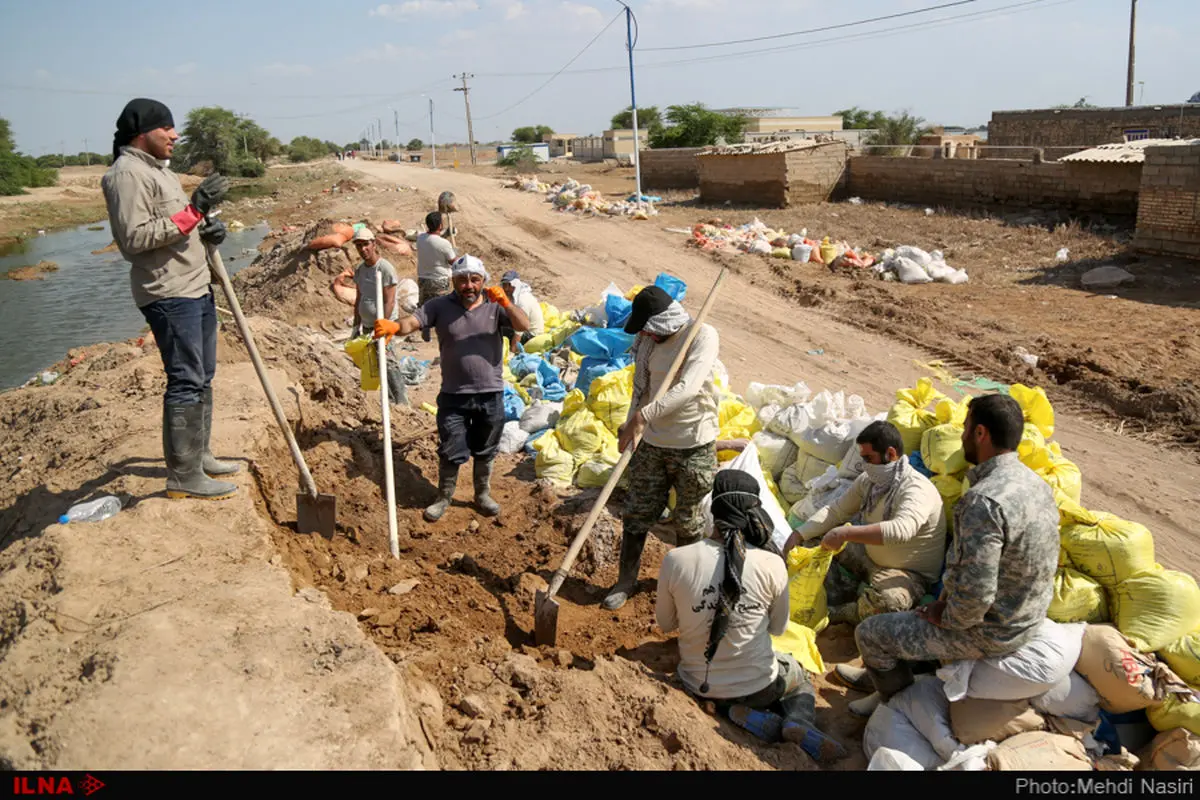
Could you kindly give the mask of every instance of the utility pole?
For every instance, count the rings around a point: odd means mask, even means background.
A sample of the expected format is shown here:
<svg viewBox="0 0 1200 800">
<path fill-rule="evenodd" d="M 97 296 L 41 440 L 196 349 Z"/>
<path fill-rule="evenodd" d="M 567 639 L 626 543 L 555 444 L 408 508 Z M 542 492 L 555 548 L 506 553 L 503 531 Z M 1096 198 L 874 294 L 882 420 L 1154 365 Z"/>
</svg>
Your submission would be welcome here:
<svg viewBox="0 0 1200 800">
<path fill-rule="evenodd" d="M 463 92 L 466 111 L 466 118 L 468 126 L 468 133 L 471 164 L 476 166 L 477 162 L 476 151 L 469 100 L 469 88 L 467 84 L 468 78 L 474 78 L 473 74 L 464 73 L 460 75 L 452 76 L 462 80 L 463 85 L 453 90 Z"/>
<path fill-rule="evenodd" d="M 59 142 L 60 143 L 62 162 L 63 167 L 66 167 L 65 160 L 65 140 Z"/>
<path fill-rule="evenodd" d="M 433 117 L 434 111 L 434 103 L 432 98 L 427 95 L 423 95 L 428 98 L 430 111 L 430 130 L 432 157 L 432 169 L 437 170 L 437 165 L 436 140 L 435 138 Z"/>
<path fill-rule="evenodd" d="M 87 139 L 85 137 L 84 142 L 84 146 L 85 144 L 84 150 L 86 163 L 90 168 L 90 153 L 88 149 Z"/>
<path fill-rule="evenodd" d="M 393 109 L 394 116 L 395 132 L 396 141 L 398 144 L 400 138 L 398 122 L 398 111 Z"/>
<path fill-rule="evenodd" d="M 629 59 L 633 139 L 636 188 L 637 195 L 636 202 L 640 207 L 643 198 L 640 167 L 640 141 L 638 131 L 638 122 L 634 76 L 634 63 L 633 56 L 634 40 L 632 32 L 633 14 L 629 6 L 621 0 L 616 0 L 625 8 L 627 25 L 627 45 Z"/>
<path fill-rule="evenodd" d="M 379 133 L 377 154 L 382 158 L 383 150 L 383 143 L 382 126 L 381 119 L 377 118 L 376 121 L 378 125 L 378 129 Z"/>
<path fill-rule="evenodd" d="M 1136 11 L 1137 0 L 1131 0 L 1131 8 L 1129 38 L 1129 47 L 1127 81 L 1126 94 L 1126 107 L 1133 106 L 1134 90 L 1135 60 L 1135 33 Z"/>
</svg>

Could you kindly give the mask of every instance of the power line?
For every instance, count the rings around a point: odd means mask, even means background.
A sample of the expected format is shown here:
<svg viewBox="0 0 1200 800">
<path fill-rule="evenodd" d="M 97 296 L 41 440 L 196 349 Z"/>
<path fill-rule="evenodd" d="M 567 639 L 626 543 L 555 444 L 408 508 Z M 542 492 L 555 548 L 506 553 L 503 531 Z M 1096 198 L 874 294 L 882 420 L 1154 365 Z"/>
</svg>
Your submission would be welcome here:
<svg viewBox="0 0 1200 800">
<path fill-rule="evenodd" d="M 523 103 L 539 92 L 560 75 L 564 73 L 570 65 L 579 58 L 619 19 L 626 13 L 621 11 L 602 29 L 571 59 L 559 70 L 552 75 L 536 89 L 503 110 L 490 115 L 478 118 L 481 121 L 492 119 L 510 111 Z"/>
<path fill-rule="evenodd" d="M 134 91 L 121 92 L 108 90 L 78 89 L 0 82 L 0 89 L 19 91 L 44 92 L 66 94 L 93 95 L 129 98 L 139 92 Z M 329 94 L 270 94 L 269 99 L 335 99 L 358 98 L 392 98 L 396 96 L 386 93 L 333 93 Z M 155 93 L 155 96 L 176 99 L 204 99 L 211 98 L 212 94 L 182 94 L 168 91 Z M 259 94 L 223 95 L 225 97 L 262 99 L 265 95 Z"/>
<path fill-rule="evenodd" d="M 741 39 L 688 45 L 643 48 L 641 52 L 671 51 L 723 46 L 778 39 L 823 32 L 915 15 L 976 2 L 978 0 L 958 0 L 954 2 L 850 22 L 798 31 Z"/>
</svg>

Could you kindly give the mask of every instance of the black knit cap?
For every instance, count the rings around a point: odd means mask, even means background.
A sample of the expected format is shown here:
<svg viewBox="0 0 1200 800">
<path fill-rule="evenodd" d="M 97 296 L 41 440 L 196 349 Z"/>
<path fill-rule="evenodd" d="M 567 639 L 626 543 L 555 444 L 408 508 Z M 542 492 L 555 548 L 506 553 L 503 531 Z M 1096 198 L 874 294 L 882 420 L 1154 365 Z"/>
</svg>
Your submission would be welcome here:
<svg viewBox="0 0 1200 800">
<path fill-rule="evenodd" d="M 635 334 L 640 332 L 650 318 L 664 311 L 671 306 L 674 300 L 666 291 L 659 287 L 652 285 L 641 290 L 632 301 L 632 310 L 623 330 L 628 334 Z"/>
<path fill-rule="evenodd" d="M 113 144 L 113 156 L 114 160 L 120 156 L 120 148 L 127 145 L 139 135 L 161 128 L 174 127 L 173 117 L 167 106 L 159 101 L 143 98 L 137 98 L 129 102 L 123 110 L 117 120 Z"/>
</svg>

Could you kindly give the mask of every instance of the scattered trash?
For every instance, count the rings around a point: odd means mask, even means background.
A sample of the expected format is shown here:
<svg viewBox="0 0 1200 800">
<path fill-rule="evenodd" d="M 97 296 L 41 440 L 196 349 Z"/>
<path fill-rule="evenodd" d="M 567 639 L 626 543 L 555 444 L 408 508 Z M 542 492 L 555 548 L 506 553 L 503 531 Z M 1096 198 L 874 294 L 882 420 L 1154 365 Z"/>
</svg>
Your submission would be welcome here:
<svg viewBox="0 0 1200 800">
<path fill-rule="evenodd" d="M 635 219 L 644 220 L 659 213 L 652 204 L 662 198 L 643 196 L 643 202 L 638 204 L 636 194 L 623 201 L 608 201 L 591 186 L 569 178 L 563 183 L 548 184 L 537 181 L 536 176 L 518 176 L 511 181 L 503 183 L 503 187 L 533 193 L 539 193 L 559 211 L 585 214 L 592 216 L 625 216 Z"/>
<path fill-rule="evenodd" d="M 42 371 L 37 378 L 37 385 L 47 386 L 56 382 L 61 376 L 60 372 L 52 371 Z"/>
<path fill-rule="evenodd" d="M 926 216 L 931 216 L 935 214 L 935 213 L 934 209 L 930 208 L 926 208 L 924 211 Z"/>
<path fill-rule="evenodd" d="M 858 205 L 863 205 L 864 201 L 859 197 L 853 197 L 848 200 L 849 204 Z"/>
<path fill-rule="evenodd" d="M 820 356 L 824 354 L 824 349 L 815 349 L 813 350 L 807 350 L 807 354 L 815 356 Z"/>
<path fill-rule="evenodd" d="M 1032 368 L 1036 368 L 1039 362 L 1039 357 L 1028 352 L 1024 347 L 1019 346 L 1014 350 L 1014 354 L 1022 361 Z"/>
<path fill-rule="evenodd" d="M 1069 259 L 1069 249 L 1065 247 L 1057 251 L 1056 256 L 1056 262 L 1061 264 L 1062 263 L 1066 263 Z"/>
<path fill-rule="evenodd" d="M 58 522 L 62 524 L 85 522 L 99 522 L 114 516 L 122 509 L 122 501 L 116 497 L 110 495 L 102 497 L 92 501 L 71 506 L 66 513 L 60 516 Z"/>
</svg>

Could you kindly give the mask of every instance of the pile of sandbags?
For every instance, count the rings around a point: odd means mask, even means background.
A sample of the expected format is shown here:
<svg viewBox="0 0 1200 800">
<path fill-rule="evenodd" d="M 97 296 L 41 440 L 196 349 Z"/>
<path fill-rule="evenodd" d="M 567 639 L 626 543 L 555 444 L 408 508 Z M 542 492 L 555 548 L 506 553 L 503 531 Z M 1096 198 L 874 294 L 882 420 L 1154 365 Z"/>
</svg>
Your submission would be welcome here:
<svg viewBox="0 0 1200 800">
<path fill-rule="evenodd" d="M 897 280 L 906 284 L 930 283 L 935 281 L 953 284 L 967 283 L 968 276 L 965 270 L 953 268 L 947 264 L 941 251 L 927 252 L 917 247 L 905 245 L 894 249 L 890 248 L 884 251 L 873 268 L 883 280 Z"/>
</svg>

